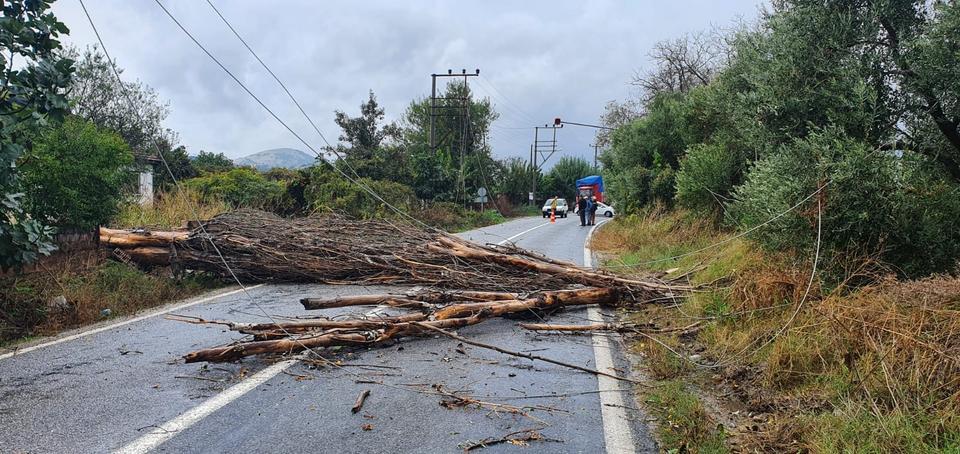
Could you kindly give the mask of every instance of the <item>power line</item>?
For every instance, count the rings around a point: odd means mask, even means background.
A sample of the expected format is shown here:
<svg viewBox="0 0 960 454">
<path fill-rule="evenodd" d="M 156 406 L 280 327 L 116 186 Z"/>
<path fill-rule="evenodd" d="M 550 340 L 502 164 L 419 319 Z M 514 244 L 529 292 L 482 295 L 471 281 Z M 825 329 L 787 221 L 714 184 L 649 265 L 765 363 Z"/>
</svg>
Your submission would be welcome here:
<svg viewBox="0 0 960 454">
<path fill-rule="evenodd" d="M 232 25 L 221 13 L 212 2 L 211 0 L 205 0 L 208 4 L 244 46 L 254 57 L 260 64 L 273 78 L 279 85 L 299 110 L 327 146 L 331 147 L 329 142 L 312 119 L 286 86 L 279 78 L 264 62 Z"/>
<path fill-rule="evenodd" d="M 158 0 L 153 0 L 179 28 L 186 35 L 212 60 L 251 97 L 278 122 L 321 160 L 326 161 L 318 151 L 297 133 L 272 110 L 226 67 L 182 25 L 180 21 Z M 359 181 L 359 175 L 344 157 L 326 142 L 330 151 L 336 155 L 339 161 L 343 163 L 357 178 L 352 178 L 336 165 L 330 164 L 333 169 L 350 182 L 356 185 L 396 213 L 429 230 L 443 232 L 438 229 L 428 225 L 404 212 L 385 200 L 377 193 L 366 185 Z"/>
<path fill-rule="evenodd" d="M 528 113 L 512 101 L 505 95 L 489 80 L 483 80 L 480 84 L 486 84 L 491 89 L 490 93 L 507 103 L 508 107 L 513 109 L 528 121 L 532 123 L 539 123 L 533 116 Z"/>
<path fill-rule="evenodd" d="M 151 140 L 161 161 L 181 195 L 185 200 L 193 215 L 205 240 L 209 243 L 234 281 L 239 285 L 245 298 L 255 305 L 264 315 L 269 320 L 288 336 L 293 336 L 254 299 L 250 296 L 249 291 L 236 274 L 218 247 L 200 219 L 199 214 L 187 196 L 182 185 L 172 171 L 159 145 L 156 136 L 152 136 Z M 122 94 L 131 108 L 135 105 L 120 76 L 119 71 L 104 42 L 83 0 L 79 0 L 86 17 L 98 40 L 106 58 L 110 64 L 111 70 L 117 79 Z M 323 358 L 309 347 L 303 344 L 298 338 L 294 337 L 295 341 L 307 351 L 319 358 Z M 144 121 L 142 116 L 136 109 L 132 109 L 140 122 Z"/>
<path fill-rule="evenodd" d="M 318 158 L 323 159 L 318 152 L 296 133 L 281 119 L 271 110 L 228 69 L 214 56 L 168 11 L 159 0 L 154 0 L 163 10 L 193 42 L 225 72 L 266 110 L 301 142 L 318 156 Z M 450 235 L 439 228 L 431 226 L 401 210 L 385 200 L 373 190 L 359 181 L 359 175 L 351 165 L 334 148 L 330 147 L 331 152 L 335 154 L 341 163 L 342 161 L 352 173 L 358 177 L 355 181 L 335 165 L 331 165 L 333 169 L 350 182 L 360 187 L 397 214 L 430 231 L 445 235 Z M 467 267 L 479 272 L 478 268 L 468 262 L 464 262 Z M 509 291 L 501 285 L 497 284 L 503 291 Z"/>
</svg>

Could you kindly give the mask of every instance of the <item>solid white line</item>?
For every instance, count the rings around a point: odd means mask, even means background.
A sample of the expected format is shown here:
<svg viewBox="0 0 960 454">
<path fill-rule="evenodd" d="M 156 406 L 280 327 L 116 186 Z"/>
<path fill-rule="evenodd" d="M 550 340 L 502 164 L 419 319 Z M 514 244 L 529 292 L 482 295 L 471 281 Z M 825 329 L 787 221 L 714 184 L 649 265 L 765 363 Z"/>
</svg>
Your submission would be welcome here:
<svg viewBox="0 0 960 454">
<path fill-rule="evenodd" d="M 139 454 L 149 452 L 214 412 L 259 386 L 287 369 L 299 360 L 291 359 L 276 363 L 233 386 L 173 419 L 159 426 L 152 432 L 130 443 L 114 452 L 124 454 Z"/>
<path fill-rule="evenodd" d="M 149 318 L 169 313 L 231 295 L 244 291 L 244 288 L 235 290 L 192 301 L 179 305 L 146 313 L 139 316 L 108 325 L 55 339 L 51 341 L 36 345 L 17 349 L 8 353 L 0 354 L 0 360 L 14 356 L 18 356 L 32 351 L 96 334 Z M 246 288 L 246 290 L 252 290 L 265 284 L 258 284 Z"/>
<path fill-rule="evenodd" d="M 503 245 L 532 231 L 550 224 L 550 222 L 546 222 L 546 223 L 538 225 L 534 227 L 521 232 L 506 239 L 497 243 L 497 245 Z"/>
<path fill-rule="evenodd" d="M 623 397 L 617 380 L 606 376 L 598 376 L 598 386 L 606 452 L 616 454 L 631 454 L 635 452 L 632 432 L 626 412 Z M 593 333 L 591 342 L 594 350 L 596 369 L 602 371 L 617 375 L 612 355 L 612 345 L 606 336 Z M 588 234 L 584 247 L 583 267 L 592 267 L 592 252 L 589 247 L 589 242 L 597 228 L 607 221 L 603 221 L 593 227 Z M 588 310 L 588 318 L 592 320 L 603 320 L 603 316 L 595 306 L 590 306 Z"/>
</svg>

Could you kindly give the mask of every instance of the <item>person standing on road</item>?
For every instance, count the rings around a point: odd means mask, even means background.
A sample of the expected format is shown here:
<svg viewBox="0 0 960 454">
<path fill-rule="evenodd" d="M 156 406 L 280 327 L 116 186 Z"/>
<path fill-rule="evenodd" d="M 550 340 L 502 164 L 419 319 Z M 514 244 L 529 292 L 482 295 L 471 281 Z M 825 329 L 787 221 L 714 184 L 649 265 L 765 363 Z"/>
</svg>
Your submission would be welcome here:
<svg viewBox="0 0 960 454">
<path fill-rule="evenodd" d="M 552 201 L 551 204 L 552 215 L 555 219 L 556 215 L 558 200 L 558 196 L 555 196 Z"/>
<path fill-rule="evenodd" d="M 586 199 L 585 209 L 586 225 L 592 225 L 591 213 L 593 212 L 594 208 L 594 204 L 591 198 Z"/>
<path fill-rule="evenodd" d="M 586 198 L 578 195 L 577 202 L 577 209 L 582 227 L 586 225 L 586 221 L 587 205 Z"/>
<path fill-rule="evenodd" d="M 596 213 L 598 206 L 597 200 L 595 196 L 591 196 L 591 204 L 589 216 L 590 218 L 590 225 L 595 225 L 595 221 Z"/>
</svg>

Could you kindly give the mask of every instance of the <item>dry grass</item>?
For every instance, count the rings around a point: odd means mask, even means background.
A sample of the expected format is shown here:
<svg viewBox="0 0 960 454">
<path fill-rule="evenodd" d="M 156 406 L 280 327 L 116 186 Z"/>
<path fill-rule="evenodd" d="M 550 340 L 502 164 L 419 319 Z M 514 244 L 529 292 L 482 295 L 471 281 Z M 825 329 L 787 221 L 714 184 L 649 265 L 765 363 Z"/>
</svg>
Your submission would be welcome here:
<svg viewBox="0 0 960 454">
<path fill-rule="evenodd" d="M 685 373 L 663 357 L 667 350 L 642 344 L 646 367 L 657 377 L 681 377 L 730 390 L 735 402 L 777 414 L 762 431 L 738 437 L 742 448 L 772 452 L 940 452 L 960 452 L 960 277 L 942 276 L 907 282 L 877 276 L 882 267 L 863 259 L 860 265 L 845 267 L 847 272 L 832 289 L 824 290 L 816 281 L 804 306 L 791 321 L 809 279 L 809 263 L 798 264 L 787 256 L 761 253 L 747 241 L 733 240 L 723 246 L 650 268 L 692 270 L 691 281 L 705 283 L 725 277 L 720 288 L 697 294 L 678 305 L 645 310 L 642 318 L 666 325 L 682 325 L 695 318 L 707 323 L 696 339 L 682 342 L 704 349 L 705 362 L 719 361 L 726 366 L 719 370 L 688 367 Z M 613 251 L 629 263 L 638 264 L 697 249 L 725 235 L 688 220 L 683 213 L 659 213 L 622 220 L 600 231 L 592 246 Z M 718 386 L 710 377 L 724 377 Z M 611 271 L 627 271 L 614 266 Z"/>
<path fill-rule="evenodd" d="M 217 215 L 231 210 L 230 204 L 210 197 L 202 197 L 196 190 L 185 188 L 180 190 L 157 194 L 152 206 L 145 207 L 135 203 L 130 203 L 123 205 L 112 226 L 119 228 L 127 228 L 144 227 L 160 229 L 168 229 L 181 227 L 186 220 L 209 219 Z"/>
<path fill-rule="evenodd" d="M 165 274 L 170 272 L 159 269 L 149 273 L 115 262 L 108 262 L 100 267 L 79 271 L 66 271 L 35 273 L 24 276 L 6 277 L 0 284 L 0 342 L 36 335 L 52 335 L 64 330 L 93 323 L 108 318 L 132 314 L 143 309 L 153 307 L 198 294 L 203 291 L 220 285 L 217 281 L 201 276 L 190 276 L 177 280 Z M 62 295 L 69 306 L 62 309 L 48 307 L 48 302 Z"/>
</svg>

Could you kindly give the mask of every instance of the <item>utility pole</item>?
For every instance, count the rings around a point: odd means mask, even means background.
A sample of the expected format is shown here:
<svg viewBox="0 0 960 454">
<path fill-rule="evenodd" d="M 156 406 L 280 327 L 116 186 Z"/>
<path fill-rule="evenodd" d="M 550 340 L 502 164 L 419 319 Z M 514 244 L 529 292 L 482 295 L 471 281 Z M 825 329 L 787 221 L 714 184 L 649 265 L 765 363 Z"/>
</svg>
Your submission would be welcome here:
<svg viewBox="0 0 960 454">
<path fill-rule="evenodd" d="M 458 110 L 463 107 L 459 105 L 447 105 L 437 106 L 437 100 L 450 100 L 465 101 L 461 99 L 436 98 L 437 77 L 463 77 L 465 86 L 466 87 L 468 77 L 474 77 L 479 76 L 480 70 L 476 69 L 474 73 L 467 73 L 464 68 L 460 74 L 454 74 L 451 68 L 446 74 L 431 74 L 432 83 L 431 98 L 430 121 L 430 146 L 431 150 L 435 150 L 439 145 L 436 135 L 435 128 L 435 119 L 439 116 L 456 116 L 460 114 L 456 113 L 452 114 L 441 113 L 437 114 L 437 109 L 448 109 L 452 108 Z"/>
<path fill-rule="evenodd" d="M 465 196 L 465 164 L 464 159 L 468 141 L 468 127 L 470 108 L 468 84 L 468 77 L 478 77 L 481 71 L 477 68 L 474 73 L 467 73 L 466 69 L 462 69 L 460 74 L 455 74 L 451 68 L 446 74 L 431 74 L 431 93 L 429 133 L 430 147 L 431 151 L 436 151 L 443 142 L 443 138 L 438 138 L 436 132 L 436 117 L 459 117 L 461 123 L 460 132 L 459 168 L 457 186 L 458 199 Z M 437 77 L 463 77 L 465 96 L 452 98 L 437 98 Z M 438 106 L 437 100 L 445 101 Z M 451 103 L 448 101 L 456 101 Z"/>
<path fill-rule="evenodd" d="M 593 165 L 595 172 L 598 170 L 598 149 L 599 145 L 597 144 L 593 144 L 591 145 L 594 149 L 594 163 Z"/>
<path fill-rule="evenodd" d="M 536 186 L 540 168 L 544 165 L 549 158 L 556 152 L 557 139 L 556 141 L 556 130 L 563 127 L 562 123 L 560 125 L 546 125 L 542 127 L 535 127 L 535 139 L 532 148 L 533 178 L 532 189 L 534 204 L 536 203 Z M 552 130 L 552 138 L 547 140 L 539 140 L 539 129 L 547 129 Z"/>
<path fill-rule="evenodd" d="M 529 202 L 531 206 L 535 206 L 535 199 L 534 195 L 536 191 L 536 183 L 538 175 L 537 176 L 536 155 L 534 150 L 534 146 L 532 143 L 530 146 L 530 154 L 529 160 L 530 168 L 533 172 L 533 178 Z"/>
</svg>

